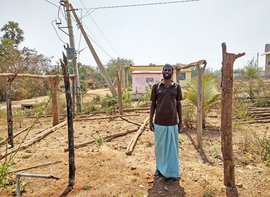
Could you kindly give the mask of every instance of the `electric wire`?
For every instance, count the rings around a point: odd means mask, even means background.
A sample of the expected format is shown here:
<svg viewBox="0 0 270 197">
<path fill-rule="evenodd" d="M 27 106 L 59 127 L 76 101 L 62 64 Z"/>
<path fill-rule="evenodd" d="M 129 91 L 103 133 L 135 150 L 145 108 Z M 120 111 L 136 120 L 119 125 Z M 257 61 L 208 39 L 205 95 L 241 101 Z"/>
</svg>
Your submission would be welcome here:
<svg viewBox="0 0 270 197">
<path fill-rule="evenodd" d="M 58 7 L 59 6 L 55 4 L 48 0 L 43 0 L 54 6 Z"/>
<path fill-rule="evenodd" d="M 89 31 L 89 33 L 86 32 L 86 29 L 85 31 L 87 35 L 91 40 L 91 41 L 97 45 L 107 56 L 113 59 L 116 59 L 111 55 L 104 49 L 103 50 L 102 44 L 100 44 L 92 33 L 90 33 L 90 31 L 87 26 L 84 26 L 83 24 L 81 25 Z M 77 22 L 73 19 L 73 20 L 76 24 L 76 25 L 78 29 L 78 25 Z"/>
<path fill-rule="evenodd" d="M 82 34 L 80 30 L 80 32 L 79 41 L 77 53 L 78 55 L 77 54 L 78 61 L 79 63 L 80 57 L 80 51 L 81 53 L 80 48 L 81 40 Z M 82 15 L 82 9 L 81 11 L 81 17 Z M 81 21 L 82 23 L 82 20 Z"/>
<path fill-rule="evenodd" d="M 89 15 L 90 18 L 93 22 L 101 34 L 105 40 L 110 46 L 111 48 L 115 53 L 115 54 L 119 56 L 119 54 L 115 48 L 112 44 L 107 37 L 106 35 L 105 37 L 105 35 L 99 26 L 91 15 Z M 82 1 L 83 0 L 80 0 L 80 1 L 84 8 L 86 8 L 86 7 Z"/>
<path fill-rule="evenodd" d="M 54 20 L 52 22 L 51 20 L 51 25 L 52 25 L 55 31 L 57 36 L 59 39 L 63 44 L 68 44 L 62 40 L 55 27 L 53 23 L 53 22 L 57 22 L 58 21 Z"/>
<path fill-rule="evenodd" d="M 92 37 L 87 33 L 86 33 L 91 40 L 103 51 L 106 55 L 112 59 L 116 59 L 113 57 L 99 45 L 97 41 L 96 42 L 94 38 L 93 40 L 93 34 Z"/>
<path fill-rule="evenodd" d="M 174 1 L 158 2 L 147 3 L 137 4 L 133 4 L 119 5 L 109 6 L 105 6 L 89 8 L 82 8 L 84 9 L 88 9 L 86 10 L 92 9 L 96 9 L 94 10 L 101 9 L 107 9 L 118 8 L 135 7 L 148 6 L 161 5 L 170 4 L 183 3 L 192 2 L 201 1 L 199 0 L 177 0 L 179 1 Z"/>
</svg>

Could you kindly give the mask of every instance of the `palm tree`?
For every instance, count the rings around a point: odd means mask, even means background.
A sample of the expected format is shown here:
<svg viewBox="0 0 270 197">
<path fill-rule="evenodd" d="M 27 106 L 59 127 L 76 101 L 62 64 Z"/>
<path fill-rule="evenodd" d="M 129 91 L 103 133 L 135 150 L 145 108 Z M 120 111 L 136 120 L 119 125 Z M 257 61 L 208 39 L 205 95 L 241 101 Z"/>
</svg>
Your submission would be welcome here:
<svg viewBox="0 0 270 197">
<path fill-rule="evenodd" d="M 212 75 L 208 75 L 204 76 L 202 84 L 203 90 L 203 128 L 205 128 L 205 119 L 207 115 L 214 106 L 220 101 L 221 95 L 216 86 L 215 79 Z M 185 96 L 185 99 L 189 101 L 192 104 L 196 106 L 197 106 L 198 85 L 198 78 L 196 77 L 195 79 L 194 77 L 190 85 L 189 83 L 188 86 Z"/>
<path fill-rule="evenodd" d="M 23 41 L 24 39 L 23 35 L 24 33 L 22 29 L 20 28 L 18 23 L 13 21 L 10 21 L 2 27 L 1 30 L 2 31 L 4 32 L 3 38 L 7 38 L 15 42 L 16 46 L 17 45 Z"/>
</svg>

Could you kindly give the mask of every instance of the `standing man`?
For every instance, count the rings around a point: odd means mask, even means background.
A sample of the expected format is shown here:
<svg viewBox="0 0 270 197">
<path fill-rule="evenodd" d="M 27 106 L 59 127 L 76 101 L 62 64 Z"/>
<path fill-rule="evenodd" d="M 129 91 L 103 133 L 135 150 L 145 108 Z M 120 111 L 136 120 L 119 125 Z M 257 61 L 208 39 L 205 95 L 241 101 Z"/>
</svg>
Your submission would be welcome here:
<svg viewBox="0 0 270 197">
<path fill-rule="evenodd" d="M 150 130 L 154 132 L 155 142 L 156 171 L 153 178 L 165 177 L 165 180 L 171 179 L 177 181 L 180 179 L 180 166 L 178 144 L 178 133 L 182 126 L 181 102 L 182 98 L 181 88 L 179 84 L 172 82 L 173 68 L 170 64 L 166 64 L 163 68 L 162 73 L 164 78 L 159 82 L 153 85 L 151 96 L 150 122 Z M 155 118 L 154 122 L 152 121 L 155 113 Z"/>
</svg>

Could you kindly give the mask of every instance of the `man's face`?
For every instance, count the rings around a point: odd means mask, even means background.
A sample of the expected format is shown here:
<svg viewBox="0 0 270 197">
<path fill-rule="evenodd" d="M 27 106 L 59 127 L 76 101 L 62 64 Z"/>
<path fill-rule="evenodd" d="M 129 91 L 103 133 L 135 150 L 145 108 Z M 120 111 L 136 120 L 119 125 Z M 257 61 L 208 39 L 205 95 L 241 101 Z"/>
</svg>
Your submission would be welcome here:
<svg viewBox="0 0 270 197">
<path fill-rule="evenodd" d="M 163 78 L 166 79 L 171 79 L 171 78 L 173 74 L 173 68 L 169 66 L 165 66 L 164 68 L 163 66 L 162 75 L 163 73 Z"/>
</svg>

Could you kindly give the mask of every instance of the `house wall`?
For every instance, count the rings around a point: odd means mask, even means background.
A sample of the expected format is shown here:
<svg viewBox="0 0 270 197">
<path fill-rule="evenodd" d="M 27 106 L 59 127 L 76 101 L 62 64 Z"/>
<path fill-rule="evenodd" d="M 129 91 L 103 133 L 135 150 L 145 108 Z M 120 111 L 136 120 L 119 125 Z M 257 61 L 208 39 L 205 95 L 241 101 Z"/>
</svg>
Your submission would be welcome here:
<svg viewBox="0 0 270 197">
<path fill-rule="evenodd" d="M 270 54 L 268 54 L 270 51 L 270 44 L 266 44 L 265 47 L 265 53 L 266 51 L 265 60 L 265 76 L 270 77 Z"/>
<path fill-rule="evenodd" d="M 178 83 L 183 87 L 187 85 L 187 83 L 190 83 L 191 81 L 191 68 L 186 68 L 188 69 L 181 69 L 180 74 L 183 73 L 185 73 L 185 80 L 179 80 L 175 79 L 178 77 L 176 77 L 177 73 L 175 68 L 173 76 L 173 81 L 177 82 Z M 163 65 L 155 65 L 141 66 L 137 66 L 131 65 L 130 68 L 131 72 L 134 71 L 159 71 L 161 72 L 163 68 Z"/>
<path fill-rule="evenodd" d="M 132 93 L 133 95 L 137 95 L 144 94 L 147 90 L 147 88 L 154 84 L 162 79 L 162 73 L 132 73 Z"/>
</svg>

